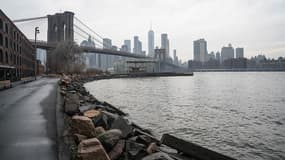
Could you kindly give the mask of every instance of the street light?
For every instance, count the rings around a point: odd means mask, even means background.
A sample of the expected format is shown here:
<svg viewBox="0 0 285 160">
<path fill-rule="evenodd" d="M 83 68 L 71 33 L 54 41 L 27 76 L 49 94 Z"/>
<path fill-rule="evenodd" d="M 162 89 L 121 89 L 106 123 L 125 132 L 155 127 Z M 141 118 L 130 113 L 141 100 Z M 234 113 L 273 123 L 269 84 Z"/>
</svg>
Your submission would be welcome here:
<svg viewBox="0 0 285 160">
<path fill-rule="evenodd" d="M 36 81 L 37 71 L 37 57 L 36 59 L 37 53 L 37 42 L 36 44 L 37 40 L 37 34 L 39 34 L 40 33 L 39 28 L 40 27 L 35 27 L 35 66 L 34 71 L 35 79 Z"/>
</svg>

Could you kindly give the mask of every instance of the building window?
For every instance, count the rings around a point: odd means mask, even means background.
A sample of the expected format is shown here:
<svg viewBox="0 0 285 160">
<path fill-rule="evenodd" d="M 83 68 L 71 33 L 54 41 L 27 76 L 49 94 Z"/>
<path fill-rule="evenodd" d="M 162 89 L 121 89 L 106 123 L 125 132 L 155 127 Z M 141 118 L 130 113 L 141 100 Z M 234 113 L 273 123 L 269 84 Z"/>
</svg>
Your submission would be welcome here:
<svg viewBox="0 0 285 160">
<path fill-rule="evenodd" d="M 0 48 L 0 62 L 3 62 L 4 58 L 3 59 L 4 55 L 3 57 L 3 52 Z"/>
<path fill-rule="evenodd" d="M 10 52 L 10 59 L 9 57 L 10 60 L 11 65 L 13 62 L 13 56 Z"/>
<path fill-rule="evenodd" d="M 0 30 L 3 30 L 3 21 L 0 17 Z"/>
<path fill-rule="evenodd" d="M 9 62 L 9 57 L 7 52 L 5 52 L 5 56 L 6 64 L 10 63 Z"/>
<path fill-rule="evenodd" d="M 3 46 L 3 36 L 0 32 L 0 46 Z"/>
<path fill-rule="evenodd" d="M 8 37 L 5 37 L 5 47 L 8 48 L 9 47 L 8 44 Z"/>
<path fill-rule="evenodd" d="M 8 25 L 9 24 L 5 23 L 5 33 L 9 34 L 8 33 Z"/>
</svg>

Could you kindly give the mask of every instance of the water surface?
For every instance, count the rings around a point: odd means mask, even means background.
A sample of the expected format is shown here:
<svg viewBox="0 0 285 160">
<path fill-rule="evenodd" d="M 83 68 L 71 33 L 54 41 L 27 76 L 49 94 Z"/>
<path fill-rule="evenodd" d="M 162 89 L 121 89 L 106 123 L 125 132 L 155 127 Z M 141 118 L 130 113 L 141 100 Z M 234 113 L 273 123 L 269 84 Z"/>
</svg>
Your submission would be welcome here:
<svg viewBox="0 0 285 160">
<path fill-rule="evenodd" d="M 212 73 L 197 73 L 192 77 L 168 77 L 119 79 L 103 80 L 87 83 L 85 86 L 94 96 L 101 100 L 109 102 L 129 113 L 132 120 L 144 127 L 152 129 L 157 136 L 161 136 L 164 133 L 170 133 L 217 151 L 234 157 L 240 159 L 285 159 L 285 72 L 234 72 Z"/>
</svg>

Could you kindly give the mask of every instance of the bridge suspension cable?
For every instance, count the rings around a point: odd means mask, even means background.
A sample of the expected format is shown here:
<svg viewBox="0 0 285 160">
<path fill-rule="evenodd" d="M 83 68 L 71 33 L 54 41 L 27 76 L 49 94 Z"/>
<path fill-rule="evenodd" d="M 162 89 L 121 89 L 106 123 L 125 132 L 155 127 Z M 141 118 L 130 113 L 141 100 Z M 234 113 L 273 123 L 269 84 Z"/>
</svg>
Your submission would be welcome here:
<svg viewBox="0 0 285 160">
<path fill-rule="evenodd" d="M 39 17 L 27 18 L 21 19 L 13 20 L 13 23 L 23 22 L 28 21 L 36 20 L 40 19 L 44 19 L 48 17 L 46 16 L 41 16 L 43 17 Z"/>
<path fill-rule="evenodd" d="M 88 38 L 89 35 L 97 42 L 102 45 L 104 44 L 101 42 L 101 41 L 94 37 L 90 34 L 78 26 L 74 24 L 74 27 L 78 29 L 80 31 L 86 34 Z M 74 30 L 74 32 L 75 32 L 75 31 Z M 77 33 L 78 33 L 78 32 L 77 31 Z"/>
<path fill-rule="evenodd" d="M 100 38 L 103 39 L 103 37 L 97 33 L 92 29 L 84 23 L 79 19 L 76 17 L 74 17 L 76 20 L 88 29 Z"/>
<path fill-rule="evenodd" d="M 95 40 L 101 44 L 102 44 L 102 46 L 106 47 L 107 48 L 111 47 L 109 46 L 104 46 L 107 44 L 103 45 L 105 44 L 101 42 L 103 42 L 103 36 L 102 36 L 96 32 L 84 23 L 79 19 L 76 17 L 74 17 L 79 23 L 85 27 L 90 31 L 93 33 L 92 35 L 95 34 L 94 36 L 90 36 Z M 91 35 L 91 34 L 90 34 L 86 31 L 85 31 L 77 25 L 73 25 L 79 28 L 77 29 L 82 29 L 80 30 L 84 31 L 85 34 Z M 99 40 L 96 38 L 94 37 L 98 37 L 101 39 Z"/>
<path fill-rule="evenodd" d="M 88 39 L 89 38 L 76 31 L 73 32 L 75 33 L 79 36 L 84 39 Z M 100 46 L 98 47 L 102 48 L 104 47 L 100 44 L 96 44 L 96 46 Z"/>
</svg>

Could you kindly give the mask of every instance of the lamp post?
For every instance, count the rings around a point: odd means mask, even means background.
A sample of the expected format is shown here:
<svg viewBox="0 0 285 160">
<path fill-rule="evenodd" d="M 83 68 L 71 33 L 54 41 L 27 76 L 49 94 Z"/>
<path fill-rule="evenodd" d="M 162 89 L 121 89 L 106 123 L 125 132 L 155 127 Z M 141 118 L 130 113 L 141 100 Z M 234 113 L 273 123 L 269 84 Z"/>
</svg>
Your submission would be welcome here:
<svg viewBox="0 0 285 160">
<path fill-rule="evenodd" d="M 35 79 L 36 81 L 37 71 L 37 57 L 36 59 L 37 53 L 37 42 L 36 44 L 37 40 L 37 34 L 41 32 L 39 32 L 39 27 L 35 27 L 35 64 L 34 73 Z"/>
</svg>

